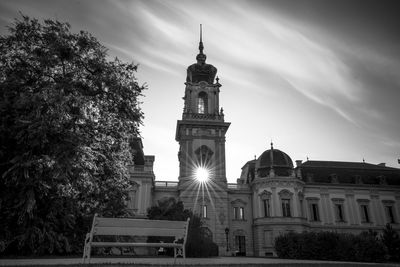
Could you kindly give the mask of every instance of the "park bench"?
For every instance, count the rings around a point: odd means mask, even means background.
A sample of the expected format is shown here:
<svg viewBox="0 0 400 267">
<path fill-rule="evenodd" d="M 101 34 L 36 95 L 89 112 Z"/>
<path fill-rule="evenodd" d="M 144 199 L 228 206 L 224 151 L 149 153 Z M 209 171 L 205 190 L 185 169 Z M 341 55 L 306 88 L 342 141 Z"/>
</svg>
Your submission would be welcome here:
<svg viewBox="0 0 400 267">
<path fill-rule="evenodd" d="M 185 247 L 189 223 L 189 218 L 185 221 L 152 220 L 146 219 L 116 218 L 108 218 L 100 217 L 96 214 L 94 215 L 91 231 L 86 235 L 84 247 L 83 259 L 83 263 L 90 262 L 91 248 L 94 247 L 155 247 L 174 248 L 174 259 L 178 256 L 186 257 L 185 252 Z M 176 239 L 171 243 L 155 243 L 133 242 L 121 242 L 117 241 L 113 242 L 99 242 L 93 240 L 94 236 L 137 236 L 146 237 L 152 236 L 173 237 Z M 183 243 L 178 243 L 179 239 L 183 239 Z"/>
</svg>

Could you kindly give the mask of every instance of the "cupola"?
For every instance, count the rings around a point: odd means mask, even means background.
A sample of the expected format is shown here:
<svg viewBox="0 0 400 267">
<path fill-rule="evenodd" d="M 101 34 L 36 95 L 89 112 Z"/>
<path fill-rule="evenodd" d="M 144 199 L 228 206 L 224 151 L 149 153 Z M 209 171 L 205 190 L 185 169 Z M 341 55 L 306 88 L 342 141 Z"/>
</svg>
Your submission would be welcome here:
<svg viewBox="0 0 400 267">
<path fill-rule="evenodd" d="M 284 152 L 280 150 L 273 148 L 273 144 L 271 142 L 271 149 L 265 150 L 257 160 L 256 167 L 255 165 L 257 176 L 261 177 L 265 177 L 269 176 L 271 172 L 278 176 L 290 176 L 293 171 L 293 163 L 290 157 Z"/>
</svg>

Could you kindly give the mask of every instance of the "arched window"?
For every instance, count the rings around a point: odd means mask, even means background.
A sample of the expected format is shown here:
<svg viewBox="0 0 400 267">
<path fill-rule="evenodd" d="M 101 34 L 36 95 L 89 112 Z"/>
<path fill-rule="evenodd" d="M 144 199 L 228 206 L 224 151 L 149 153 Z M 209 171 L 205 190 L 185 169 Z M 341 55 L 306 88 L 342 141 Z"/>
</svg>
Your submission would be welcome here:
<svg viewBox="0 0 400 267">
<path fill-rule="evenodd" d="M 207 93 L 203 92 L 201 92 L 198 94 L 197 105 L 197 109 L 198 113 L 203 114 L 209 113 L 208 112 L 208 100 Z"/>
<path fill-rule="evenodd" d="M 196 153 L 197 160 L 200 165 L 208 165 L 210 164 L 212 155 L 214 154 L 212 150 L 205 145 L 202 145 L 202 146 L 195 150 L 195 155 Z"/>
</svg>

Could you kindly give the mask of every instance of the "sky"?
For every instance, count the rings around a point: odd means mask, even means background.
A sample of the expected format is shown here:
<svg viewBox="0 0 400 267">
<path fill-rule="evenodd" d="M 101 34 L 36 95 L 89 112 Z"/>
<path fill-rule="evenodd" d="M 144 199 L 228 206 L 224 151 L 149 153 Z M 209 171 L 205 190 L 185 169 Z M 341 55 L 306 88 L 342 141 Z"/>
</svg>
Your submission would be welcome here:
<svg viewBox="0 0 400 267">
<path fill-rule="evenodd" d="M 54 0 L 0 0 L 0 35 L 7 34 L 7 26 L 22 14 L 42 20 L 48 18 L 70 23 L 72 32 L 89 31 L 108 48 L 110 57 L 139 64 L 137 76 L 139 83 L 148 85 L 141 106 L 145 116 L 141 130 L 145 155 L 155 155 L 154 171 L 157 180 L 178 181 L 178 144 L 175 140 L 176 123 L 182 116 L 187 65 L 193 64 L 198 53 L 199 24 L 203 24 L 203 41 L 207 62 L 217 67 L 221 85 L 220 106 L 224 108 L 225 121 L 232 123 L 226 135 L 226 161 L 228 182 L 236 182 L 245 163 L 269 148 L 272 139 L 275 148 L 286 152 L 294 160 L 325 160 L 380 163 L 399 168 L 397 161 L 400 155 L 400 8 L 397 1 L 343 0 L 302 0 L 246 1 L 242 0 L 208 1 L 176 0 L 163 1 L 73 0 L 66 1 Z"/>
</svg>

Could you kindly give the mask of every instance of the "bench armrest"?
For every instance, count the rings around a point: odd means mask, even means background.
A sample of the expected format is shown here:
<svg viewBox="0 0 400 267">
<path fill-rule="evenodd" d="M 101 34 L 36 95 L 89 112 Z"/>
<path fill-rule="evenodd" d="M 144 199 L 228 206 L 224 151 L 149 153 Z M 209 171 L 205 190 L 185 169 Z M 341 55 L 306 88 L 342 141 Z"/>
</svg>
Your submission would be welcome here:
<svg viewBox="0 0 400 267">
<path fill-rule="evenodd" d="M 85 239 L 85 244 L 89 241 L 90 237 L 90 233 L 87 233 Z"/>
</svg>

